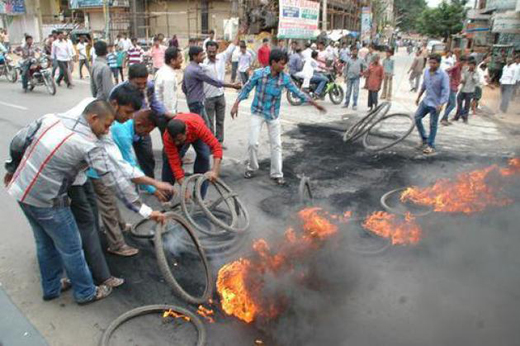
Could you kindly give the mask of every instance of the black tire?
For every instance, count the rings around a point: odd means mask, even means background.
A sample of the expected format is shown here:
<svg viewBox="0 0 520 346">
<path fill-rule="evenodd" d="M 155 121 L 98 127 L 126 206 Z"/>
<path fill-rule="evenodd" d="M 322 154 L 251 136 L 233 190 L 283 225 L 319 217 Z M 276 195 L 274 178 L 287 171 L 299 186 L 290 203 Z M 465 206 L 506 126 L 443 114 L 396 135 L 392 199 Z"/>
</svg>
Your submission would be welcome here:
<svg viewBox="0 0 520 346">
<path fill-rule="evenodd" d="M 331 90 L 329 92 L 329 97 L 332 103 L 336 105 L 340 105 L 343 100 L 344 96 L 344 92 L 341 86 L 335 84 Z"/>
<path fill-rule="evenodd" d="M 159 313 L 170 310 L 170 309 L 176 312 L 184 315 L 190 319 L 190 323 L 194 325 L 198 333 L 198 339 L 196 345 L 199 346 L 204 346 L 206 343 L 206 329 L 201 319 L 189 310 L 173 305 L 147 305 L 130 310 L 124 313 L 111 322 L 111 323 L 102 335 L 99 345 L 102 346 L 110 346 L 110 339 L 116 329 L 129 320 L 136 317 L 152 313 Z"/>
<path fill-rule="evenodd" d="M 5 69 L 6 77 L 9 82 L 14 83 L 16 82 L 18 78 L 18 74 L 16 68 L 12 66 L 10 66 L 6 61 L 5 63 Z"/>
<path fill-rule="evenodd" d="M 211 272 L 206 254 L 199 241 L 195 233 L 195 231 L 187 221 L 179 215 L 172 212 L 165 213 L 167 219 L 173 220 L 180 224 L 182 227 L 188 234 L 195 246 L 204 266 L 206 286 L 203 294 L 199 297 L 194 297 L 182 288 L 175 278 L 171 270 L 164 252 L 162 236 L 165 230 L 164 225 L 159 224 L 157 225 L 154 239 L 155 252 L 159 268 L 165 279 L 177 296 L 189 303 L 194 304 L 202 304 L 212 297 L 213 289 L 213 282 Z"/>
<path fill-rule="evenodd" d="M 51 95 L 55 95 L 57 90 L 55 82 L 53 78 L 49 75 L 45 74 L 43 77 L 44 83 L 49 94 Z"/>
<path fill-rule="evenodd" d="M 421 212 L 417 212 L 409 211 L 404 204 L 400 203 L 404 208 L 402 209 L 389 205 L 389 199 L 395 194 L 400 193 L 406 189 L 406 187 L 400 188 L 392 190 L 386 193 L 382 196 L 380 200 L 381 204 L 386 211 L 396 214 L 405 216 L 405 215 L 409 214 L 413 216 L 418 217 L 425 216 L 431 213 L 434 210 L 431 208 L 423 207 L 425 210 Z"/>
<path fill-rule="evenodd" d="M 309 178 L 305 176 L 303 176 L 300 181 L 298 193 L 299 193 L 299 201 L 301 205 L 305 206 L 311 204 L 312 204 L 313 199 L 313 195 Z"/>
<path fill-rule="evenodd" d="M 291 92 L 292 91 L 287 90 L 287 99 L 290 104 L 294 106 L 298 106 L 303 104 L 303 101 L 297 96 Z"/>
<path fill-rule="evenodd" d="M 397 144 L 402 141 L 409 136 L 415 127 L 415 123 L 413 118 L 409 114 L 401 113 L 392 113 L 394 114 L 387 115 L 372 123 L 364 133 L 363 142 L 364 147 L 368 150 L 373 151 L 379 151 L 387 149 Z M 376 145 L 370 144 L 370 139 L 373 130 L 375 126 L 382 126 L 383 122 L 389 119 L 398 117 L 402 117 L 411 122 L 407 130 L 401 135 L 396 138 L 391 137 L 391 141 L 380 145 Z"/>
<path fill-rule="evenodd" d="M 243 233 L 249 228 L 250 220 L 248 212 L 238 196 L 220 179 L 218 179 L 214 182 L 210 182 L 205 175 L 197 179 L 195 192 L 196 194 L 196 200 L 203 211 L 212 222 L 219 227 L 230 232 Z M 202 185 L 206 180 L 210 184 L 212 184 L 221 195 L 222 201 L 220 202 L 225 202 L 233 218 L 232 223 L 228 224 L 213 215 L 212 210 L 205 205 L 201 195 L 201 189 Z M 239 221 L 241 214 L 245 224 L 240 225 Z"/>
<path fill-rule="evenodd" d="M 366 116 L 362 118 L 352 126 L 346 131 L 343 137 L 344 142 L 353 142 L 360 138 L 368 131 L 368 127 L 373 123 L 385 116 L 388 112 L 390 110 L 391 104 L 390 102 L 384 102 L 377 106 L 373 111 L 369 112 Z"/>
<path fill-rule="evenodd" d="M 133 237 L 141 239 L 153 239 L 155 235 L 155 230 L 157 223 L 150 219 L 142 219 L 135 223 L 131 225 L 130 233 Z M 176 210 L 180 205 L 180 201 L 169 205 L 167 209 L 160 210 L 164 213 L 170 211 Z M 167 205 L 165 203 L 163 206 Z"/>
<path fill-rule="evenodd" d="M 391 240 L 386 238 L 381 237 L 369 231 L 362 229 L 351 229 L 348 235 L 348 244 L 347 246 L 348 250 L 357 254 L 365 256 L 372 256 L 379 255 L 387 251 L 391 246 Z"/>
</svg>

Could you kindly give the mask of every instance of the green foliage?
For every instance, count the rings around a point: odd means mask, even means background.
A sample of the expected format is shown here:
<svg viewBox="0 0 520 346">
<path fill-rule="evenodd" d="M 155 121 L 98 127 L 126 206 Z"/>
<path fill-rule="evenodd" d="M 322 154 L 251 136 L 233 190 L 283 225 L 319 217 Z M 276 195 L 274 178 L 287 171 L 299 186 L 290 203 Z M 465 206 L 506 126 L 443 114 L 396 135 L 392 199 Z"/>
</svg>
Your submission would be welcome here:
<svg viewBox="0 0 520 346">
<path fill-rule="evenodd" d="M 437 8 L 427 8 L 419 15 L 417 22 L 417 28 L 420 33 L 433 37 L 442 37 L 446 40 L 453 34 L 460 32 L 463 28 L 463 24 L 466 16 L 467 9 L 465 8 L 466 0 L 453 0 L 449 3 L 444 0 Z"/>
<path fill-rule="evenodd" d="M 417 20 L 422 11 L 427 8 L 427 4 L 425 0 L 394 0 L 395 16 L 395 21 L 396 26 L 400 28 L 403 32 L 417 31 Z"/>
</svg>

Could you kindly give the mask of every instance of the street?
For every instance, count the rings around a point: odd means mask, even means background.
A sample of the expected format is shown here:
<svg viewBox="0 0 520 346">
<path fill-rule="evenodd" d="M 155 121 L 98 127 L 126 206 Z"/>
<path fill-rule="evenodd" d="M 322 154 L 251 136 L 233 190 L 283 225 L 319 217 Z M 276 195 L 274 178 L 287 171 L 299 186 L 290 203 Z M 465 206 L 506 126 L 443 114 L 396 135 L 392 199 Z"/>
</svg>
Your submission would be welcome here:
<svg viewBox="0 0 520 346">
<path fill-rule="evenodd" d="M 518 199 L 513 205 L 472 217 L 451 215 L 423 220 L 422 226 L 428 230 L 423 243 L 416 247 L 401 247 L 377 257 L 347 256 L 345 266 L 352 276 L 348 279 L 337 305 L 320 306 L 315 320 L 307 320 L 301 325 L 288 320 L 278 326 L 286 332 L 277 330 L 270 336 L 229 317 L 218 315 L 215 324 L 208 324 L 208 345 L 253 345 L 256 339 L 274 340 L 270 345 L 509 345 L 519 339 L 517 322 L 520 318 L 518 291 L 520 259 L 518 255 L 520 211 Z M 277 187 L 268 179 L 269 143 L 264 129 L 260 139 L 261 170 L 259 176 L 247 181 L 241 177 L 248 137 L 251 97 L 240 105 L 238 119 L 232 120 L 229 111 L 237 95 L 235 90 L 226 90 L 226 127 L 222 179 L 240 194 L 251 214 L 251 239 L 266 237 L 283 229 L 293 209 L 290 200 L 298 189 L 299 175 L 310 176 L 317 203 L 335 212 L 353 210 L 362 215 L 381 209 L 379 198 L 386 190 L 411 185 L 429 185 L 439 178 L 451 178 L 459 173 L 494 164 L 505 165 L 508 158 L 520 155 L 519 131 L 511 124 L 486 113 L 470 117 L 468 125 L 458 123 L 448 127 L 440 126 L 437 136 L 438 153 L 429 158 L 413 149 L 420 141 L 416 130 L 404 141 L 388 150 L 377 153 L 367 152 L 360 143 L 344 144 L 336 128 L 345 129 L 367 111 L 367 90 L 361 90 L 357 112 L 332 104 L 328 97 L 322 103 L 328 111 L 323 115 L 310 106 L 289 106 L 284 94 L 281 110 L 284 166 L 288 187 Z M 128 281 L 104 301 L 85 306 L 75 304 L 70 293 L 63 294 L 59 299 L 48 302 L 42 300 L 33 236 L 30 228 L 15 200 L 2 188 L 0 194 L 0 211 L 3 222 L 3 239 L 0 243 L 0 287 L 51 346 L 96 346 L 103 331 L 113 319 L 128 309 L 146 304 L 170 303 L 187 306 L 171 293 L 155 265 L 153 246 L 146 242 L 135 242 L 142 252 L 136 257 L 127 259 L 106 255 L 112 271 Z M 80 81 L 76 76 L 74 89 L 59 87 L 56 96 L 49 96 L 43 87 L 24 95 L 20 83 L 12 84 L 0 79 L 0 158 L 7 158 L 11 138 L 21 128 L 44 114 L 65 111 L 90 95 L 88 79 Z M 391 112 L 415 113 L 415 94 L 410 92 L 407 71 L 413 59 L 403 49 L 395 55 L 396 69 Z M 168 341 L 157 335 L 147 335 L 150 345 L 190 344 L 193 331 L 184 330 Z M 146 324 L 134 322 L 123 330 L 128 336 L 118 338 L 114 344 L 140 344 L 131 338 L 132 328 L 146 328 Z M 7 331 L 0 325 L 0 346 L 18 345 L 17 335 L 1 336 Z M 156 156 L 160 160 L 161 140 L 157 130 L 152 134 Z M 225 263 L 223 259 L 212 262 L 215 272 Z M 184 95 L 180 95 L 180 111 L 187 111 Z M 306 339 L 293 344 L 299 330 Z M 129 223 L 138 220 L 137 216 L 126 213 Z M 427 116 L 424 121 L 427 129 L 429 121 Z"/>
</svg>

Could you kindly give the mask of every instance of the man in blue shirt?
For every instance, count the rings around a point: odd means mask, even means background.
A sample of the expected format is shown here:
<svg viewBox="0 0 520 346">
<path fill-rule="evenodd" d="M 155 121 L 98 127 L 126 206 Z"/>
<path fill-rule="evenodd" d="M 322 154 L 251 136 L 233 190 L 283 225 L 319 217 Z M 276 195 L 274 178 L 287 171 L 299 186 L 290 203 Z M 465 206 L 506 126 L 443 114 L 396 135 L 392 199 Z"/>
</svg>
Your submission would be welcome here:
<svg viewBox="0 0 520 346">
<path fill-rule="evenodd" d="M 262 126 L 265 123 L 268 129 L 271 151 L 271 163 L 270 176 L 277 184 L 282 185 L 286 183 L 283 178 L 282 165 L 281 126 L 279 116 L 282 93 L 284 88 L 296 95 L 304 102 L 308 102 L 321 111 L 325 111 L 324 108 L 311 99 L 294 85 L 289 75 L 283 72 L 288 59 L 287 54 L 275 48 L 270 54 L 269 59 L 270 66 L 256 70 L 250 79 L 244 86 L 233 106 L 231 112 L 232 119 L 237 116 L 239 103 L 248 97 L 252 90 L 256 87 L 255 95 L 251 107 L 251 124 L 248 148 L 248 162 L 244 176 L 245 178 L 249 178 L 253 177 L 254 171 L 258 170 L 258 140 Z"/>
<path fill-rule="evenodd" d="M 429 64 L 430 68 L 425 71 L 422 86 L 416 102 L 419 107 L 416 112 L 415 116 L 415 120 L 418 131 L 422 141 L 420 148 L 427 155 L 435 153 L 435 138 L 437 130 L 439 114 L 443 105 L 447 103 L 450 91 L 449 80 L 447 73 L 440 68 L 441 56 L 437 54 L 432 54 L 429 59 Z M 427 114 L 430 114 L 430 132 L 427 138 L 422 120 Z M 420 102 L 421 97 L 426 92 L 425 98 Z"/>
</svg>

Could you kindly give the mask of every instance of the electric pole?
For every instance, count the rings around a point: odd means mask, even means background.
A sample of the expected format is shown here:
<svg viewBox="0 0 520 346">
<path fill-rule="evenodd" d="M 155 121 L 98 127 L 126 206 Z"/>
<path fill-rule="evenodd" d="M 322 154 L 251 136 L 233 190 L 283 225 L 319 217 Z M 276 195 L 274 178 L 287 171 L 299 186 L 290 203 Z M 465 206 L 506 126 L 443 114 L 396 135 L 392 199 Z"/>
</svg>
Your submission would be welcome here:
<svg viewBox="0 0 520 346">
<path fill-rule="evenodd" d="M 327 0 L 323 0 L 323 2 L 322 7 L 323 5 L 322 12 L 322 31 L 327 31 Z"/>
</svg>

